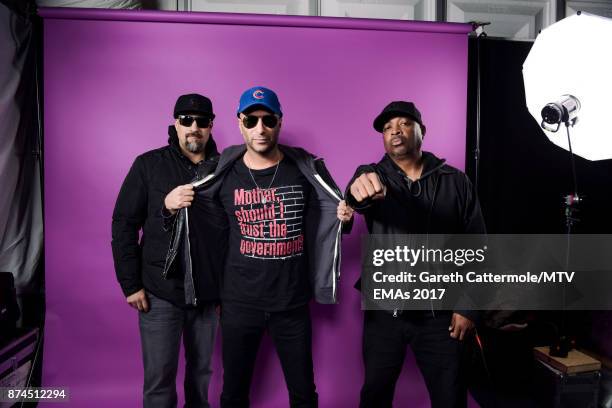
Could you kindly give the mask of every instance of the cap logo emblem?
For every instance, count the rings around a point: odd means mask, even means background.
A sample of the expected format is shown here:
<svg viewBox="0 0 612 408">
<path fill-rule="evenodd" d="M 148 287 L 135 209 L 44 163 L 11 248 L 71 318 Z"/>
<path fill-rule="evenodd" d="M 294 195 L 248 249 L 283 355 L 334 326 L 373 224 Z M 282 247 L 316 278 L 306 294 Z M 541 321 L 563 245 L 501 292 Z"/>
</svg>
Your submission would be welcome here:
<svg viewBox="0 0 612 408">
<path fill-rule="evenodd" d="M 263 99 L 264 97 L 264 93 L 260 88 L 253 93 L 253 97 L 256 99 Z"/>
</svg>

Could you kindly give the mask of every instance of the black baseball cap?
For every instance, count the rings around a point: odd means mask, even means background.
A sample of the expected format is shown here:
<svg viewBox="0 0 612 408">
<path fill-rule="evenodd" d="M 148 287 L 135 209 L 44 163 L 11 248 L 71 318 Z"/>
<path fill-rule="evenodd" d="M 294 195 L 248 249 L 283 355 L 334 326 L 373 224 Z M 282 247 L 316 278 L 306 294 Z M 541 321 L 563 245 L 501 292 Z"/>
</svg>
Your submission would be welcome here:
<svg viewBox="0 0 612 408">
<path fill-rule="evenodd" d="M 212 103 L 210 99 L 199 94 L 186 94 L 178 97 L 174 109 L 174 118 L 177 118 L 179 114 L 191 113 L 209 117 L 213 120 L 215 116 L 213 110 Z"/>
<path fill-rule="evenodd" d="M 418 123 L 421 127 L 423 136 L 426 132 L 426 128 L 423 123 L 420 111 L 418 110 L 413 102 L 399 101 L 395 101 L 388 104 L 383 110 L 375 119 L 373 123 L 374 129 L 380 133 L 381 133 L 386 122 L 395 117 L 407 117 L 412 119 Z"/>
</svg>

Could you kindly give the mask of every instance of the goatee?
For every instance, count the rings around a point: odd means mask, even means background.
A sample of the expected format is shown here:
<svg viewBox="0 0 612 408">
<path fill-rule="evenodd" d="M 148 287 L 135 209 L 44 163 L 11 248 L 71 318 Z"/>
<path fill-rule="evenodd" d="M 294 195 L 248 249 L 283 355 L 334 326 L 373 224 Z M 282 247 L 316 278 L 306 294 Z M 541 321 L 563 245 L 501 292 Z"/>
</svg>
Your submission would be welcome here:
<svg viewBox="0 0 612 408">
<path fill-rule="evenodd" d="M 193 141 L 191 142 L 187 142 L 185 146 L 186 150 L 187 150 L 192 153 L 200 153 L 204 152 L 205 148 L 205 144 L 200 141 Z"/>
</svg>

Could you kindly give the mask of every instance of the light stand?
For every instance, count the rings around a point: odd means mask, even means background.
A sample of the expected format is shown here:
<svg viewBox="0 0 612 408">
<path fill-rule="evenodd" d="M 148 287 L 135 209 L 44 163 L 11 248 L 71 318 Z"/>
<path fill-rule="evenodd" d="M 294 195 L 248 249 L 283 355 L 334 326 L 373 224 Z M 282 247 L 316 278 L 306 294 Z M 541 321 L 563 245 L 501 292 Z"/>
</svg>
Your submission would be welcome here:
<svg viewBox="0 0 612 408">
<path fill-rule="evenodd" d="M 573 182 L 573 193 L 564 197 L 567 243 L 566 266 L 571 257 L 570 234 L 578 221 L 576 206 L 584 199 L 578 193 L 573 154 L 588 160 L 607 160 L 612 158 L 612 138 L 608 137 L 609 133 L 609 126 L 606 120 L 609 116 L 609 100 L 612 93 L 612 81 L 608 81 L 612 66 L 612 53 L 605 52 L 609 47 L 609 40 L 612 35 L 612 19 L 587 13 L 579 12 L 575 15 L 569 16 L 549 26 L 540 32 L 523 64 L 523 74 L 526 106 L 536 121 L 541 124 L 545 135 L 554 144 L 570 152 Z M 555 132 L 565 123 L 567 131 L 567 141 Z M 552 99 L 566 93 L 558 103 L 549 103 Z M 575 144 L 571 144 L 569 129 L 571 124 Z M 576 112 L 580 110 L 580 123 L 575 126 Z M 567 308 L 564 291 L 563 309 Z M 581 98 L 579 103 L 576 97 L 567 94 L 577 95 Z M 569 51 L 572 57 L 567 58 Z M 580 102 L 584 104 L 580 109 Z"/>
<path fill-rule="evenodd" d="M 472 25 L 472 30 L 476 33 L 477 43 L 477 73 L 476 96 L 476 145 L 473 151 L 474 155 L 474 177 L 473 181 L 475 190 L 478 191 L 479 183 L 480 148 L 480 137 L 481 133 L 480 129 L 481 119 L 480 121 L 481 109 L 481 65 L 480 61 L 481 55 L 481 40 L 487 37 L 484 27 L 491 24 L 490 22 L 473 21 L 469 23 Z"/>
<path fill-rule="evenodd" d="M 583 197 L 579 195 L 578 190 L 574 156 L 571 145 L 571 141 L 568 122 L 565 122 L 566 126 L 570 159 L 570 164 L 572 172 L 573 186 L 573 194 L 569 194 L 564 197 L 564 205 L 566 221 L 566 231 L 568 235 L 568 240 L 573 225 L 574 225 L 581 220 L 575 216 L 575 213 L 579 211 L 577 207 L 583 200 Z M 566 270 L 569 263 L 569 257 L 566 263 Z"/>
<path fill-rule="evenodd" d="M 573 193 L 564 196 L 564 208 L 566 232 L 566 248 L 565 271 L 569 270 L 570 255 L 571 247 L 571 237 L 572 227 L 581 220 L 575 215 L 579 210 L 577 207 L 583 199 L 578 193 L 578 189 L 574 155 L 571 143 L 570 130 L 570 126 L 574 126 L 578 119 L 577 114 L 580 109 L 580 103 L 578 99 L 570 95 L 564 95 L 559 102 L 551 103 L 547 104 L 542 110 L 542 118 L 541 127 L 552 132 L 557 132 L 563 122 L 566 128 L 571 171 L 572 171 Z M 550 356 L 566 357 L 575 344 L 574 340 L 570 339 L 563 334 L 565 330 L 566 300 L 566 288 L 564 282 L 562 292 L 562 308 L 561 325 L 557 337 L 550 347 Z M 548 125 L 556 125 L 555 129 Z"/>
</svg>

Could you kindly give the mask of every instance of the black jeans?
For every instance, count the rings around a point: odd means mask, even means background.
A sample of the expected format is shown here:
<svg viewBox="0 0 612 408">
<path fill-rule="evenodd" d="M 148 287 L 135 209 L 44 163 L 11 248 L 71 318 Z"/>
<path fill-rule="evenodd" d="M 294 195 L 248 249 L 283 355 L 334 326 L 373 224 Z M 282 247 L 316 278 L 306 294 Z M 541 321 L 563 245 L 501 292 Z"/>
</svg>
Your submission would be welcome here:
<svg viewBox="0 0 612 408">
<path fill-rule="evenodd" d="M 386 311 L 364 311 L 363 354 L 365 369 L 365 380 L 361 392 L 360 408 L 385 408 L 392 407 L 395 386 L 403 365 L 408 344 L 412 347 L 419 368 L 424 378 L 429 394 L 432 408 L 463 408 L 467 406 L 467 388 L 461 372 L 461 361 L 462 343 L 450 337 L 448 329 L 450 322 L 451 314 L 447 312 L 439 313 L 434 317 L 428 312 L 419 312 L 405 311 L 396 317 Z"/>
<path fill-rule="evenodd" d="M 147 292 L 150 309 L 147 313 L 139 312 L 139 321 L 144 369 L 143 406 L 147 408 L 169 408 L 177 406 L 176 377 L 178 368 L 181 337 L 184 345 L 186 362 L 184 388 L 186 408 L 206 408 L 210 406 L 208 402 L 208 388 L 212 373 L 211 360 L 218 320 L 213 303 L 192 309 L 182 309 Z"/>
<path fill-rule="evenodd" d="M 221 318 L 223 347 L 222 354 L 224 372 L 221 399 L 221 408 L 241 408 L 249 406 L 249 393 L 256 357 L 264 331 L 267 330 L 271 336 L 280 360 L 289 394 L 290 407 L 317 407 L 318 396 L 315 390 L 312 355 L 312 334 L 309 307 L 305 305 L 288 311 L 276 312 L 265 312 L 251 309 L 232 304 L 223 304 Z"/>
</svg>

